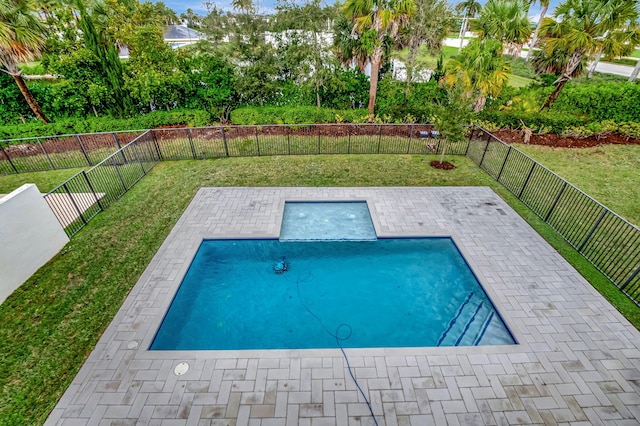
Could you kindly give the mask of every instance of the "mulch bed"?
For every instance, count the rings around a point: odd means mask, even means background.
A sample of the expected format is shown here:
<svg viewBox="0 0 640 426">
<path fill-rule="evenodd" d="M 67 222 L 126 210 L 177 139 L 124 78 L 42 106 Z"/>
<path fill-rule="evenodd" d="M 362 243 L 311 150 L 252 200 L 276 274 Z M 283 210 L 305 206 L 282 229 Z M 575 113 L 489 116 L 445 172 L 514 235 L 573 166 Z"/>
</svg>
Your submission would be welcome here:
<svg viewBox="0 0 640 426">
<path fill-rule="evenodd" d="M 441 162 L 437 160 L 430 162 L 431 167 L 438 169 L 446 170 L 450 170 L 455 168 L 456 167 L 452 164 L 446 161 Z"/>
<path fill-rule="evenodd" d="M 541 145 L 562 148 L 584 148 L 593 147 L 606 144 L 640 144 L 640 139 L 635 139 L 625 136 L 617 134 L 610 134 L 598 137 L 594 136 L 583 138 L 566 137 L 555 134 L 533 134 L 528 144 L 535 145 Z M 500 130 L 491 132 L 505 143 L 524 143 L 524 135 L 522 131 L 516 130 Z"/>
</svg>

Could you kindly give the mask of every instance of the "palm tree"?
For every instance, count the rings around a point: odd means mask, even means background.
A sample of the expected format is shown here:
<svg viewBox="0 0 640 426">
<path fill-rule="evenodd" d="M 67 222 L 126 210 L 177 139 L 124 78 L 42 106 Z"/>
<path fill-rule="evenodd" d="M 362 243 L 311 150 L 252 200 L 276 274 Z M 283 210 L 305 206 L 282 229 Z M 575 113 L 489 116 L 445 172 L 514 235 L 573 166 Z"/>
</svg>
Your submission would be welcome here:
<svg viewBox="0 0 640 426">
<path fill-rule="evenodd" d="M 600 60 L 603 56 L 610 57 L 617 57 L 629 55 L 634 51 L 636 45 L 640 44 L 640 30 L 637 26 L 637 22 L 640 11 L 637 3 L 622 0 L 611 2 L 609 6 L 616 9 L 616 20 L 624 23 L 614 31 L 606 31 L 604 35 L 601 39 L 602 43 L 588 71 L 588 78 L 591 78 Z"/>
<path fill-rule="evenodd" d="M 463 46 L 464 36 L 467 30 L 469 21 L 471 19 L 482 10 L 482 5 L 475 0 L 466 0 L 459 3 L 455 6 L 455 11 L 464 15 L 461 24 L 460 41 L 459 52 Z"/>
<path fill-rule="evenodd" d="M 629 16 L 627 12 L 630 2 L 636 9 L 635 0 L 566 0 L 557 7 L 553 18 L 544 18 L 539 32 L 543 46 L 542 54 L 546 56 L 561 55 L 567 58 L 556 83 L 556 87 L 541 109 L 549 108 L 557 98 L 564 86 L 575 74 L 576 70 L 585 58 L 591 57 L 604 49 L 607 43 L 615 43 L 624 38 L 619 35 L 629 27 Z"/>
<path fill-rule="evenodd" d="M 443 40 L 445 39 L 450 29 L 455 23 L 452 11 L 445 0 L 416 0 L 417 8 L 416 14 L 412 17 L 408 25 L 403 28 L 399 37 L 401 46 L 410 48 L 406 64 L 406 83 L 405 96 L 408 96 L 413 76 L 413 71 L 419 49 L 422 45 L 426 46 L 431 53 L 435 53 L 441 50 Z"/>
<path fill-rule="evenodd" d="M 344 15 L 354 23 L 354 31 L 357 31 L 365 37 L 370 37 L 374 40 L 370 52 L 371 71 L 368 108 L 369 114 L 374 115 L 379 70 L 381 66 L 385 47 L 385 38 L 395 41 L 402 26 L 406 25 L 409 19 L 416 12 L 416 4 L 414 0 L 346 0 L 343 7 Z"/>
<path fill-rule="evenodd" d="M 44 44 L 44 28 L 31 8 L 27 0 L 3 0 L 0 4 L 0 70 L 12 76 L 29 106 L 37 118 L 46 124 L 48 121 L 42 110 L 22 78 L 18 63 L 31 61 L 40 54 Z"/>
<path fill-rule="evenodd" d="M 360 72 L 364 73 L 368 59 L 371 42 L 353 30 L 353 24 L 343 16 L 340 16 L 335 20 L 333 29 L 334 33 L 334 42 L 333 40 L 334 53 L 343 66 L 347 67 L 356 66 Z"/>
<path fill-rule="evenodd" d="M 478 32 L 481 38 L 487 37 L 496 39 L 502 42 L 506 47 L 506 53 L 518 58 L 523 44 L 531 36 L 531 28 L 528 17 L 528 4 L 520 0 L 489 0 L 481 12 L 478 18 L 473 24 L 473 29 Z"/>
<path fill-rule="evenodd" d="M 550 0 L 539 0 L 539 2 L 542 7 L 536 28 L 534 33 L 527 53 L 526 62 L 529 62 L 531 58 L 533 50 L 537 43 L 538 39 L 538 32 L 542 22 L 548 10 L 550 4 Z M 534 4 L 536 0 L 533 0 L 531 4 Z"/>
<path fill-rule="evenodd" d="M 509 70 L 502 54 L 502 43 L 494 39 L 487 38 L 483 40 L 474 39 L 455 57 L 450 59 L 446 66 L 444 81 L 449 87 L 459 84 L 464 90 L 467 98 L 474 101 L 473 111 L 477 112 L 483 109 L 488 96 L 495 97 L 499 95 L 507 83 Z"/>
</svg>

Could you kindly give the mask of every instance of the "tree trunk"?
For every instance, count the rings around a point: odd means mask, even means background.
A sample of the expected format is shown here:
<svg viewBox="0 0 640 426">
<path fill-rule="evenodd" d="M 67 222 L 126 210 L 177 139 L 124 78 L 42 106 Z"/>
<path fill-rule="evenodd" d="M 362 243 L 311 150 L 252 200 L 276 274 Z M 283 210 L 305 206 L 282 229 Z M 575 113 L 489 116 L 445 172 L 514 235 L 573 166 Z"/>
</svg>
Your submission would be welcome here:
<svg viewBox="0 0 640 426">
<path fill-rule="evenodd" d="M 580 50 L 573 52 L 566 66 L 565 71 L 562 76 L 558 80 L 556 88 L 545 103 L 540 110 L 549 109 L 550 107 L 557 98 L 564 86 L 571 78 L 571 77 L 580 63 L 582 59 L 584 53 Z"/>
<path fill-rule="evenodd" d="M 320 108 L 321 108 L 321 101 L 320 92 L 319 90 L 320 88 L 319 82 L 316 78 L 316 97 L 317 107 Z"/>
<path fill-rule="evenodd" d="M 412 42 L 410 45 L 409 54 L 407 59 L 407 63 L 405 64 L 406 72 L 405 100 L 405 103 L 408 98 L 410 93 L 411 86 L 413 79 L 413 72 L 417 55 L 419 48 L 419 44 L 416 42 Z"/>
<path fill-rule="evenodd" d="M 527 53 L 526 62 L 528 63 L 531 58 L 533 52 L 533 48 L 536 46 L 538 39 L 538 33 L 541 23 L 545 16 L 548 9 L 548 5 L 544 6 L 543 6 L 533 37 Z"/>
<path fill-rule="evenodd" d="M 11 74 L 14 80 L 18 86 L 27 103 L 32 111 L 40 121 L 44 124 L 48 124 L 49 122 L 47 118 L 44 114 L 40 106 L 35 99 L 24 81 L 19 73 L 17 74 Z"/>
<path fill-rule="evenodd" d="M 382 47 L 378 46 L 374 49 L 374 53 L 371 59 L 371 68 L 370 87 L 369 92 L 368 111 L 370 115 L 374 115 L 377 89 L 379 70 L 381 65 L 382 55 Z"/>
<path fill-rule="evenodd" d="M 603 55 L 603 53 L 601 50 L 596 56 L 594 60 L 589 69 L 587 78 L 592 78 L 598 64 Z"/>
<path fill-rule="evenodd" d="M 540 110 L 541 111 L 545 109 L 549 109 L 550 107 L 557 98 L 562 89 L 566 83 L 569 79 L 568 77 L 564 76 L 559 80 L 557 85 L 554 91 L 547 100 Z"/>
<path fill-rule="evenodd" d="M 459 53 L 462 48 L 463 48 L 464 36 L 466 32 L 466 27 L 467 17 L 463 17 L 463 20 L 461 24 L 460 39 Z"/>
<path fill-rule="evenodd" d="M 473 107 L 473 111 L 476 112 L 477 112 L 481 111 L 484 107 L 486 103 L 486 96 L 480 96 L 474 103 Z"/>
<path fill-rule="evenodd" d="M 638 76 L 638 75 L 640 72 L 640 60 L 638 60 L 630 76 L 628 81 L 631 82 L 635 81 Z"/>
</svg>

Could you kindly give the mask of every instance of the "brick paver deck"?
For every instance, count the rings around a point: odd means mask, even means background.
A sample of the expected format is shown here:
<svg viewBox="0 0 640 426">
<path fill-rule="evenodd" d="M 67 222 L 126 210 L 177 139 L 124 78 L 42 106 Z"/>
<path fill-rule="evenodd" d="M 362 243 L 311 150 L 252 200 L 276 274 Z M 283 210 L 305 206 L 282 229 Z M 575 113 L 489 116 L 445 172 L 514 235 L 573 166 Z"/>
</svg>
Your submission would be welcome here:
<svg viewBox="0 0 640 426">
<path fill-rule="evenodd" d="M 364 349 L 347 349 L 355 375 L 368 396 L 380 425 L 479 424 L 640 424 L 640 333 L 600 296 L 561 256 L 489 188 L 202 188 L 157 253 L 48 420 L 47 424 L 164 425 L 309 425 L 373 425 L 373 418 L 351 379 L 339 350 L 316 350 L 152 352 L 146 350 L 202 239 L 238 237 L 278 237 L 285 200 L 367 200 L 379 236 L 404 236 L 453 235 L 519 342 L 515 346 Z M 173 373 L 177 365 L 186 361 L 190 369 L 180 377 Z"/>
</svg>

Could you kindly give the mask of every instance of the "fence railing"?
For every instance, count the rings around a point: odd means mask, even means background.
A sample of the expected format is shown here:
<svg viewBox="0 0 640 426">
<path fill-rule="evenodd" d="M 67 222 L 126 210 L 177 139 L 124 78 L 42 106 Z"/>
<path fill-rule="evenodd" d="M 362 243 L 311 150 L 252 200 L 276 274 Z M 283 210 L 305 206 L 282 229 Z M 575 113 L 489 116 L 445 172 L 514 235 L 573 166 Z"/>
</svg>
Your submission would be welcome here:
<svg viewBox="0 0 640 426">
<path fill-rule="evenodd" d="M 159 161 L 170 160 L 249 156 L 338 154 L 432 154 L 445 150 L 445 143 L 433 133 L 433 125 L 427 124 L 381 125 L 377 124 L 328 124 L 324 125 L 280 125 L 217 127 L 148 130 L 103 159 L 89 170 L 80 172 L 46 195 L 47 200 L 70 236 L 76 233 L 99 212 L 121 196 Z M 477 127 L 471 130 L 468 140 L 460 143 L 446 143 L 446 152 L 451 155 L 467 155 L 483 169 L 502 184 L 564 238 L 581 254 L 636 303 L 640 303 L 640 230 L 636 227 L 514 147 L 506 144 L 485 130 Z M 0 153 L 0 171 L 5 166 Z M 80 149 L 80 155 L 87 153 L 86 146 Z"/>
<path fill-rule="evenodd" d="M 158 152 L 149 131 L 147 131 L 113 153 L 88 170 L 82 170 L 61 184 L 45 195 L 45 199 L 62 225 L 69 237 L 73 236 L 87 224 L 96 215 L 122 196 L 150 170 L 159 160 Z"/>
<path fill-rule="evenodd" d="M 640 229 L 615 213 L 527 155 L 502 141 L 484 129 L 474 128 L 471 133 L 468 156 L 484 170 L 504 186 L 558 233 L 583 256 L 599 270 L 622 291 L 638 305 L 640 301 Z"/>
<path fill-rule="evenodd" d="M 65 135 L 16 139 L 0 141 L 0 175 L 40 171 L 84 167 L 96 165 L 115 151 L 127 144 L 145 130 L 127 131 L 103 133 Z"/>
</svg>

